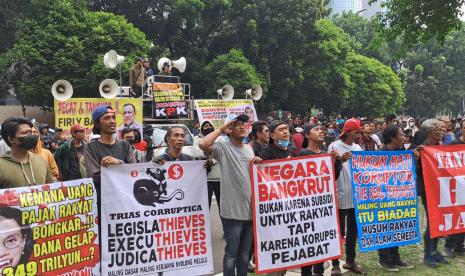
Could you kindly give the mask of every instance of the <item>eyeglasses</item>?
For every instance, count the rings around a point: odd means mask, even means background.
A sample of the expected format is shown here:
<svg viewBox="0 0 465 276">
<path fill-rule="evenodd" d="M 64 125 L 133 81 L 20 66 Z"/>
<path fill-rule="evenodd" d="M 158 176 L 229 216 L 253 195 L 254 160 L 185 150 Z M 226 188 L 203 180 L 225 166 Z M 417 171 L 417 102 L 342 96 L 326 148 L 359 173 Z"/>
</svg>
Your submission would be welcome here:
<svg viewBox="0 0 465 276">
<path fill-rule="evenodd" d="M 13 249 L 17 248 L 26 237 L 24 237 L 20 234 L 16 233 L 8 236 L 3 241 L 3 246 L 8 249 Z"/>
</svg>

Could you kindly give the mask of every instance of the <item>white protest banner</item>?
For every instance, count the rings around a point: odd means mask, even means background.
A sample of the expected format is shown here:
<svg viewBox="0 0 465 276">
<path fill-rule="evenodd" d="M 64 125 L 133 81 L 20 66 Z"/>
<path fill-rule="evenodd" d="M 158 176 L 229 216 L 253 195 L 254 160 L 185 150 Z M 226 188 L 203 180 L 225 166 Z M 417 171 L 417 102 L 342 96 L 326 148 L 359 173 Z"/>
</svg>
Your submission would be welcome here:
<svg viewBox="0 0 465 276">
<path fill-rule="evenodd" d="M 12 276 L 27 275 L 72 276 L 76 275 L 83 276 L 99 275 L 100 263 L 98 239 L 96 191 L 91 178 L 65 182 L 0 190 L 0 241 L 0 275 Z"/>
<path fill-rule="evenodd" d="M 340 257 L 342 253 L 337 209 L 337 197 L 335 193 L 335 185 L 334 168 L 330 154 L 319 155 L 267 161 L 257 164 L 251 164 L 251 179 L 252 185 L 256 267 L 257 273 L 263 273 L 298 267 Z"/>
<path fill-rule="evenodd" d="M 230 117 L 234 118 L 242 114 L 246 114 L 249 118 L 249 122 L 245 122 L 245 127 L 248 133 L 251 131 L 251 127 L 252 123 L 258 120 L 258 119 L 252 99 L 224 100 L 205 99 L 203 100 L 194 100 L 195 107 L 198 115 L 199 120 L 201 124 L 205 121 L 210 121 L 215 128 L 221 127 L 226 119 Z"/>
<path fill-rule="evenodd" d="M 102 169 L 102 223 L 101 227 L 102 235 L 102 275 L 155 275 L 159 272 L 163 272 L 163 276 L 174 275 L 193 275 L 208 274 L 213 272 L 209 211 L 208 205 L 206 171 L 204 167 L 204 161 L 190 161 L 186 162 L 167 162 L 162 167 L 155 163 L 131 164 L 120 165 Z"/>
</svg>

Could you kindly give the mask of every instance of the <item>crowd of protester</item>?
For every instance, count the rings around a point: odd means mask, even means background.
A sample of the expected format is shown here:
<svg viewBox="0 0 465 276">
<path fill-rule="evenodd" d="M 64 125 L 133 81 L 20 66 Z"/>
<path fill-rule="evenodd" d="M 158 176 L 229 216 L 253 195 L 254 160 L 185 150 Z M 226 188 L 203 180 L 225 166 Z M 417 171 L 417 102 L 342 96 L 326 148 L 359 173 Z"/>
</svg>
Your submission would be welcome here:
<svg viewBox="0 0 465 276">
<path fill-rule="evenodd" d="M 175 126 L 169 129 L 164 138 L 167 148 L 160 156 L 153 156 L 154 145 L 152 140 L 153 128 L 147 125 L 141 134 L 138 129 L 128 128 L 117 130 L 115 111 L 109 106 L 100 106 L 92 112 L 93 136 L 86 141 L 85 129 L 79 123 L 70 128 L 71 137 L 68 141 L 62 138 L 63 130 L 57 129 L 52 133 L 46 124 L 34 125 L 29 119 L 15 116 L 4 121 L 1 126 L 0 157 L 0 188 L 10 188 L 92 177 L 100 199 L 100 167 L 131 163 L 153 161 L 160 163 L 172 161 L 206 160 L 209 206 L 214 194 L 218 203 L 226 244 L 223 265 L 223 275 L 246 275 L 253 263 L 252 251 L 253 243 L 253 232 L 251 207 L 250 162 L 278 159 L 327 153 L 332 155 L 334 162 L 341 233 L 345 241 L 345 261 L 343 268 L 356 273 L 365 273 L 363 266 L 356 262 L 356 249 L 357 233 L 349 160 L 353 151 L 400 150 L 413 150 L 416 162 L 418 192 L 426 211 L 427 201 L 424 190 L 420 152 L 425 145 L 465 144 L 464 120 L 441 117 L 437 119 L 404 118 L 393 115 L 380 119 L 338 117 L 329 119 L 318 116 L 294 116 L 281 121 L 271 118 L 253 123 L 249 134 L 245 126 L 250 118 L 245 114 L 227 120 L 224 125 L 215 129 L 212 123 L 207 121 L 195 125 L 194 152 L 192 157 L 182 152 L 186 135 L 184 128 Z M 424 236 L 424 265 L 435 267 L 449 260 L 438 250 L 438 238 L 430 239 L 428 222 Z M 380 266 L 389 271 L 413 268 L 402 260 L 397 246 L 378 251 Z M 443 251 L 447 257 L 465 254 L 464 233 L 448 236 Z M 301 275 L 324 275 L 324 263 L 301 267 Z M 341 275 L 340 261 L 336 259 L 332 261 L 331 275 Z M 285 271 L 268 273 L 268 275 L 284 275 Z M 119 130 L 121 136 L 115 135 Z"/>
</svg>

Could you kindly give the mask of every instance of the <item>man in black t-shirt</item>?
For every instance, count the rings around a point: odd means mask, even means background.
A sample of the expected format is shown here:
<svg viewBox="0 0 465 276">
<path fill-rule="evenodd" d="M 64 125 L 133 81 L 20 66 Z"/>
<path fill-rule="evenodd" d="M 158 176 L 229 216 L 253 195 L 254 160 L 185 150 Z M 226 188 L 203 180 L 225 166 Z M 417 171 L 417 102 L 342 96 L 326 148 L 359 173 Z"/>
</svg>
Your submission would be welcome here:
<svg viewBox="0 0 465 276">
<path fill-rule="evenodd" d="M 252 124 L 252 129 L 250 135 L 252 139 L 251 145 L 256 156 L 259 156 L 261 149 L 267 146 L 269 142 L 270 138 L 269 130 L 268 125 L 265 121 L 257 121 Z"/>
<path fill-rule="evenodd" d="M 100 138 L 91 141 L 84 146 L 84 158 L 87 176 L 93 178 L 99 198 L 100 200 L 101 166 L 106 167 L 112 165 L 127 163 L 136 163 L 136 161 L 132 147 L 127 141 L 113 139 L 116 132 L 116 115 L 114 110 L 109 106 L 98 106 L 92 114 L 92 119 L 94 123 L 93 134 L 100 134 Z"/>
<path fill-rule="evenodd" d="M 272 122 L 269 127 L 270 137 L 270 143 L 266 147 L 261 149 L 259 157 L 264 160 L 270 160 L 288 158 L 293 156 L 294 149 L 290 147 L 289 143 L 290 135 L 289 126 L 286 122 L 277 120 Z"/>
</svg>

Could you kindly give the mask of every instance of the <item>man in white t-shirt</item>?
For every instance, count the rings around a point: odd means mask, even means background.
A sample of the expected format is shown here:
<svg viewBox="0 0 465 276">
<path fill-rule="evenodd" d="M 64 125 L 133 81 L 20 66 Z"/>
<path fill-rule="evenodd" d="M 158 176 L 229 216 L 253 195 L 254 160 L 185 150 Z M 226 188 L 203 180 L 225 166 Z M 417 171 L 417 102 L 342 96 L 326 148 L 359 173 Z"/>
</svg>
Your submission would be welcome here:
<svg viewBox="0 0 465 276">
<path fill-rule="evenodd" d="M 352 157 L 352 151 L 362 151 L 362 148 L 358 144 L 354 143 L 361 134 L 361 130 L 360 121 L 354 118 L 346 121 L 339 139 L 332 143 L 328 148 L 328 152 L 336 151 L 339 156 L 341 156 L 342 168 L 339 178 L 337 180 L 338 208 L 341 231 L 341 234 L 345 233 L 346 245 L 345 243 L 346 262 L 343 266 L 343 268 L 359 274 L 364 273 L 364 272 L 360 265 L 355 262 L 356 252 L 355 252 L 357 237 L 357 228 L 354 204 L 352 194 L 352 181 L 348 159 Z M 331 275 L 342 275 L 339 266 L 339 260 L 336 259 L 331 261 L 333 266 Z M 347 230 L 346 227 L 346 223 L 347 221 Z"/>
<path fill-rule="evenodd" d="M 235 119 L 216 129 L 201 140 L 199 146 L 208 156 L 212 156 L 219 163 L 221 179 L 220 186 L 221 193 L 220 197 L 220 214 L 223 220 L 224 226 L 224 235 L 226 243 L 223 264 L 223 272 L 224 276 L 246 276 L 249 259 L 249 254 L 253 240 L 253 230 L 251 208 L 251 193 L 250 174 L 249 169 L 251 160 L 256 162 L 262 159 L 255 157 L 252 146 L 242 143 L 247 136 L 247 132 L 244 124 L 248 122 L 249 119 L 247 115 L 239 115 Z M 228 141 L 216 141 L 221 134 L 225 134 L 229 137 Z"/>
</svg>

